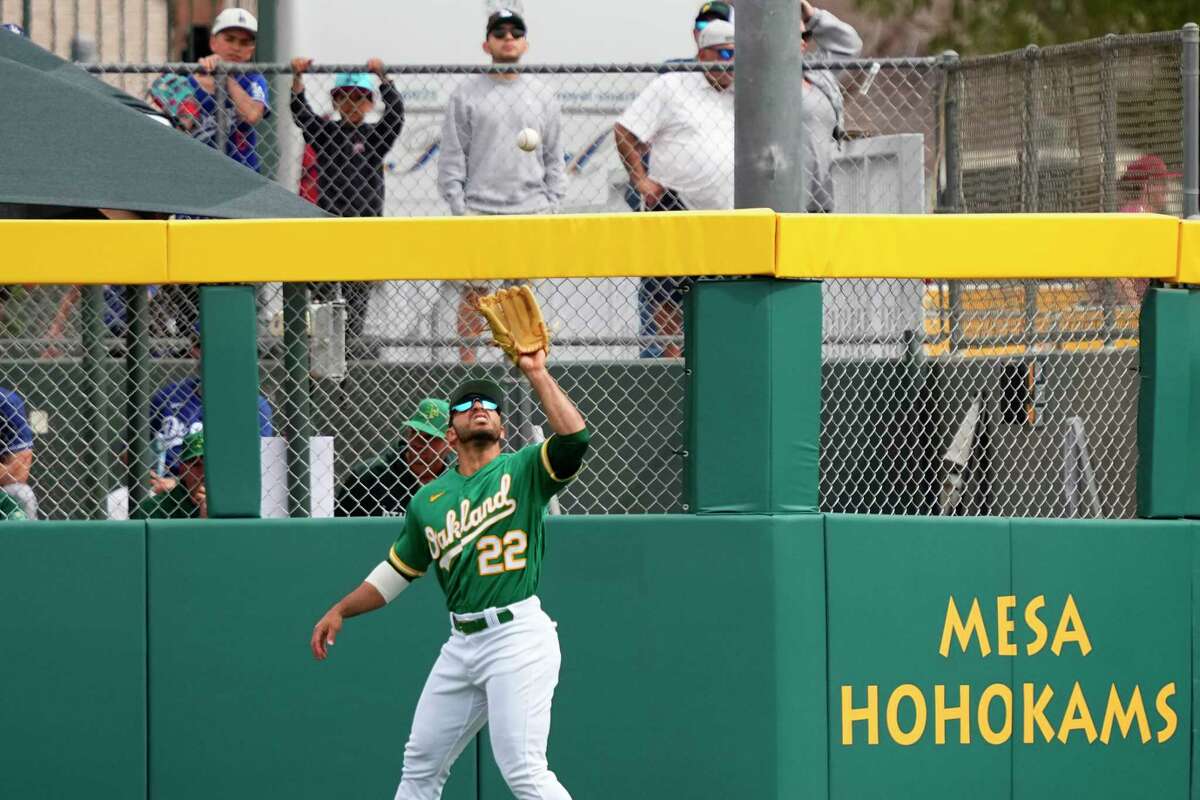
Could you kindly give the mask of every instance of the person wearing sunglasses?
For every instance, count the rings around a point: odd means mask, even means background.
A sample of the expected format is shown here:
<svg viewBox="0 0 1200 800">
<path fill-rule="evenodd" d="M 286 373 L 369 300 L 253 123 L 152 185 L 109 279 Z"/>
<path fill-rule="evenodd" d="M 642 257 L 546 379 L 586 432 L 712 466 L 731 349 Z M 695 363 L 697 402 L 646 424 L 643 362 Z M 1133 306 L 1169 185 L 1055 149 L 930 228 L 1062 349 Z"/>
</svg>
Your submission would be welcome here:
<svg viewBox="0 0 1200 800">
<path fill-rule="evenodd" d="M 495 72 L 470 76 L 452 93 L 443 122 L 438 161 L 438 191 L 454 216 L 556 213 L 567 193 L 561 134 L 560 108 L 554 90 L 536 76 L 514 72 Z M 501 8 L 488 17 L 482 50 L 495 66 L 516 66 L 528 50 L 527 24 L 521 13 Z M 463 340 L 473 340 L 483 333 L 483 320 L 476 311 L 479 298 L 497 287 L 487 283 L 447 283 L 444 288 L 450 302 L 457 304 L 456 331 Z M 519 133 L 527 127 L 540 134 L 541 143 L 530 152 L 518 147 Z M 463 343 L 459 348 L 460 361 L 470 364 L 476 360 L 476 348 Z"/>
<path fill-rule="evenodd" d="M 670 72 L 658 77 L 636 98 L 613 126 L 616 146 L 642 211 L 715 210 L 733 208 L 734 129 L 733 70 L 717 69 L 702 72 L 688 71 Z M 643 278 L 639 284 L 639 311 L 642 334 L 674 338 L 641 351 L 644 357 L 679 357 L 681 353 L 683 280 L 675 278 Z M 722 19 L 712 19 L 698 33 L 697 61 L 722 65 L 735 60 L 735 25 Z"/>
<path fill-rule="evenodd" d="M 583 417 L 546 369 L 546 350 L 521 355 L 518 362 L 554 433 L 547 441 L 504 453 L 506 400 L 504 390 L 490 379 L 472 379 L 458 385 L 448 396 L 450 418 L 445 439 L 457 456 L 457 465 L 419 490 L 409 503 L 400 534 L 383 561 L 360 586 L 331 608 L 315 626 L 310 644 L 315 659 L 326 659 L 346 618 L 379 609 L 425 573 L 434 573 L 446 596 L 451 630 L 420 696 L 406 748 L 397 799 L 439 798 L 454 761 L 486 722 L 495 759 L 513 795 L 522 800 L 569 800 L 570 795 L 548 767 L 546 754 L 554 689 L 557 685 L 561 658 L 555 622 L 542 610 L 537 591 L 545 548 L 544 518 L 550 499 L 567 485 L 581 469 L 590 438 Z"/>
</svg>

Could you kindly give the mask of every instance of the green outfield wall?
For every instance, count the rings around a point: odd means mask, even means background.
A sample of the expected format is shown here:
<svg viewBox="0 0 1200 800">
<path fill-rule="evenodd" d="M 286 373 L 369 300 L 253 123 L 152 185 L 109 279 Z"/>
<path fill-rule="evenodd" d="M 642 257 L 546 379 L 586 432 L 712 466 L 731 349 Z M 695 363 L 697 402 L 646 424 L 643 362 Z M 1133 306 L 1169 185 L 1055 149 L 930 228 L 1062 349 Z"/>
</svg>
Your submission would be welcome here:
<svg viewBox="0 0 1200 800">
<path fill-rule="evenodd" d="M 1057 796 L 1182 798 L 1198 795 L 1191 772 L 1199 523 L 1182 520 L 1111 522 L 709 514 L 693 516 L 552 518 L 541 597 L 559 626 L 563 663 L 550 746 L 551 765 L 577 797 L 802 798 L 912 797 L 1036 798 Z M 329 662 L 315 663 L 306 648 L 314 619 L 382 559 L 396 523 L 373 519 L 95 523 L 8 523 L 0 536 L 0 580 L 12 602 L 2 624 L 4 708 L 0 796 L 126 798 L 392 796 L 415 701 L 447 630 L 440 591 L 422 580 L 384 611 L 348 623 Z M 456 765 L 446 797 L 501 798 L 509 796 L 491 760 L 486 730 Z"/>
</svg>

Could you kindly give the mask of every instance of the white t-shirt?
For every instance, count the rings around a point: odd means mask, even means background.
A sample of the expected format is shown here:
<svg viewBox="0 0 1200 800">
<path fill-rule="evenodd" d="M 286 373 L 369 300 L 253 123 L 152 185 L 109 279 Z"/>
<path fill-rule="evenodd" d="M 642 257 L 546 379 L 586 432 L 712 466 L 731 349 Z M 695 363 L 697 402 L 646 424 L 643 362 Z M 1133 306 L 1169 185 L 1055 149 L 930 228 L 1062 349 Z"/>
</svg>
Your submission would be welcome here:
<svg viewBox="0 0 1200 800">
<path fill-rule="evenodd" d="M 670 73 L 658 77 L 633 102 L 617 122 L 650 147 L 649 178 L 669 189 L 674 190 L 689 209 L 706 210 L 732 209 L 734 205 L 734 98 L 733 87 L 720 92 L 711 86 L 703 73 Z"/>
</svg>

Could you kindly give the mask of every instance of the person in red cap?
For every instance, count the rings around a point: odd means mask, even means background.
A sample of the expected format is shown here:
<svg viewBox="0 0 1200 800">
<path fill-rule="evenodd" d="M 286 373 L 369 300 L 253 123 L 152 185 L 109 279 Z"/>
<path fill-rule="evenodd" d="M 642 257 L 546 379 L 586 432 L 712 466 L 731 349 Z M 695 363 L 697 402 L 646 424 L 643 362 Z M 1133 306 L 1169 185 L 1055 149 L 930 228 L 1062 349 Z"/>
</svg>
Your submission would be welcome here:
<svg viewBox="0 0 1200 800">
<path fill-rule="evenodd" d="M 1139 157 L 1127 166 L 1118 183 L 1118 196 L 1121 204 L 1119 211 L 1125 213 L 1167 213 L 1168 193 L 1168 180 L 1179 177 L 1180 173 L 1169 172 L 1162 159 L 1155 155 L 1149 154 Z"/>
<path fill-rule="evenodd" d="M 1127 166 L 1118 183 L 1117 190 L 1120 204 L 1119 211 L 1123 213 L 1167 213 L 1168 193 L 1168 180 L 1179 177 L 1179 173 L 1168 172 L 1166 165 L 1160 157 L 1149 153 L 1136 159 Z M 1121 279 L 1119 283 L 1121 294 L 1126 304 L 1138 306 L 1150 282 L 1144 279 Z"/>
</svg>

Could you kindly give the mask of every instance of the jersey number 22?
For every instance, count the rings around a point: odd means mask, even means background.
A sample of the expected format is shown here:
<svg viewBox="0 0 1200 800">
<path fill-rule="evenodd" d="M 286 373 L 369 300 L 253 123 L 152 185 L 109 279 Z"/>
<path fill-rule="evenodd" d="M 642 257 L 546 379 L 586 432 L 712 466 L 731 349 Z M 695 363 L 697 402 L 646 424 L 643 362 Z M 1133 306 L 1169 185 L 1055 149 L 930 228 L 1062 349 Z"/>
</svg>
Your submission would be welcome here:
<svg viewBox="0 0 1200 800">
<path fill-rule="evenodd" d="M 527 549 L 527 535 L 523 530 L 515 529 L 507 532 L 502 539 L 494 534 L 480 538 L 476 547 L 480 552 L 478 559 L 478 569 L 481 576 L 495 575 L 504 572 L 524 569 L 526 565 L 525 553 Z"/>
</svg>

